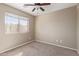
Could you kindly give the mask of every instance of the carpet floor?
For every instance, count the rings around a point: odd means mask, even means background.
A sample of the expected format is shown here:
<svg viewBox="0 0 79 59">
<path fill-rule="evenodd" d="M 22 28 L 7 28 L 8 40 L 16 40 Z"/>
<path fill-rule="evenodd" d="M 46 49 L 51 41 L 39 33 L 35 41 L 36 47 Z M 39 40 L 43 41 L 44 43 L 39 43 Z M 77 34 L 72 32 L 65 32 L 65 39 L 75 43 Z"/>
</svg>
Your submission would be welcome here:
<svg viewBox="0 0 79 59">
<path fill-rule="evenodd" d="M 17 48 L 6 52 L 1 54 L 0 55 L 1 56 L 78 56 L 77 52 L 72 50 L 59 47 L 52 45 L 47 44 L 38 42 L 33 42 L 28 44 L 27 44 L 23 46 Z"/>
</svg>

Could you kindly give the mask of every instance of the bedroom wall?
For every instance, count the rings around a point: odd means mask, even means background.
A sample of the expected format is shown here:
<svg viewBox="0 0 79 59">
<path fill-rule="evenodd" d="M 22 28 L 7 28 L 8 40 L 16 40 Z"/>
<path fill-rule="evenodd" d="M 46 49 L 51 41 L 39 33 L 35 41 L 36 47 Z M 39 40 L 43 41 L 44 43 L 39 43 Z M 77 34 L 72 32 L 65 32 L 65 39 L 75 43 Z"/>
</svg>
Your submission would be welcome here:
<svg viewBox="0 0 79 59">
<path fill-rule="evenodd" d="M 79 3 L 77 6 L 77 51 L 79 54 Z"/>
<path fill-rule="evenodd" d="M 34 19 L 35 17 L 29 14 L 16 9 L 11 7 L 4 4 L 0 4 L 0 52 L 3 51 L 8 50 L 6 49 L 12 48 L 19 45 L 29 41 L 32 40 L 34 40 Z M 21 33 L 9 34 L 5 34 L 5 13 L 7 12 L 12 13 L 17 15 L 30 18 L 30 23 L 29 27 L 30 25 L 30 30 L 29 31 L 31 32 L 27 33 Z"/>
<path fill-rule="evenodd" d="M 60 46 L 58 45 L 66 47 L 73 49 L 77 49 L 77 45 L 76 32 L 76 26 L 77 22 L 76 24 L 77 18 L 77 11 L 76 6 L 73 6 L 73 7 L 62 9 L 64 10 L 61 10 L 49 13 L 50 14 L 43 15 L 36 17 L 36 21 L 35 25 L 36 23 L 35 28 L 36 32 L 35 33 L 36 37 L 36 41 L 46 42 L 47 43 L 54 44 Z"/>
</svg>

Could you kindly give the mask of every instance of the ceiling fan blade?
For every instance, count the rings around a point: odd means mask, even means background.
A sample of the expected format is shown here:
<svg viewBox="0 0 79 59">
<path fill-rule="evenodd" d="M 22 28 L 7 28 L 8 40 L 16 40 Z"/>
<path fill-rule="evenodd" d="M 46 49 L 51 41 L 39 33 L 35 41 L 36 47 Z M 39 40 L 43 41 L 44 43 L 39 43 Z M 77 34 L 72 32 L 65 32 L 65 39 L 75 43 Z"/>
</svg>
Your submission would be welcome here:
<svg viewBox="0 0 79 59">
<path fill-rule="evenodd" d="M 43 11 L 44 11 L 46 10 L 41 7 L 39 8 Z"/>
<path fill-rule="evenodd" d="M 24 4 L 24 6 L 36 6 L 33 4 Z"/>
<path fill-rule="evenodd" d="M 34 12 L 36 8 L 35 8 L 31 11 Z"/>
<path fill-rule="evenodd" d="M 45 6 L 50 5 L 50 3 L 40 3 L 40 6 Z"/>
</svg>

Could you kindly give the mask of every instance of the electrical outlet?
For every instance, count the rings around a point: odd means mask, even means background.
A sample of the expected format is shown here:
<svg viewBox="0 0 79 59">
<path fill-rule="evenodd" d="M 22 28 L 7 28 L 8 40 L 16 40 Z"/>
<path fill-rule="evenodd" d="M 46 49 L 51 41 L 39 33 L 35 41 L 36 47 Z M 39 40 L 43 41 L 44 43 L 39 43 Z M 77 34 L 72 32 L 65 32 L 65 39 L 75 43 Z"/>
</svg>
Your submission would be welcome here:
<svg viewBox="0 0 79 59">
<path fill-rule="evenodd" d="M 57 39 L 56 42 L 59 42 Z"/>
<path fill-rule="evenodd" d="M 62 43 L 62 40 L 60 40 L 60 43 Z"/>
</svg>

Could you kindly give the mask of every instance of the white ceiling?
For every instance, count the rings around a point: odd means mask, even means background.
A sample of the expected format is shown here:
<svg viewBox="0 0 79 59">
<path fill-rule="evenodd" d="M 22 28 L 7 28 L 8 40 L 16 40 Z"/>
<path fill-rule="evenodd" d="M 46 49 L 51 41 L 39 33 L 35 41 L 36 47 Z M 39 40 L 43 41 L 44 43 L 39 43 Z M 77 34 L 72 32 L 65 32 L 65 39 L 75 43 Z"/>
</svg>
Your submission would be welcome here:
<svg viewBox="0 0 79 59">
<path fill-rule="evenodd" d="M 46 10 L 44 12 L 39 9 L 40 10 L 35 10 L 33 13 L 32 10 L 34 7 L 38 7 L 36 6 L 28 6 L 24 7 L 24 5 L 23 7 L 24 3 L 6 3 L 6 4 L 15 8 L 21 10 L 30 14 L 36 16 L 49 13 L 51 12 L 60 10 L 66 8 L 71 7 L 78 4 L 74 3 L 51 3 L 51 5 L 47 6 L 41 6 Z"/>
</svg>

